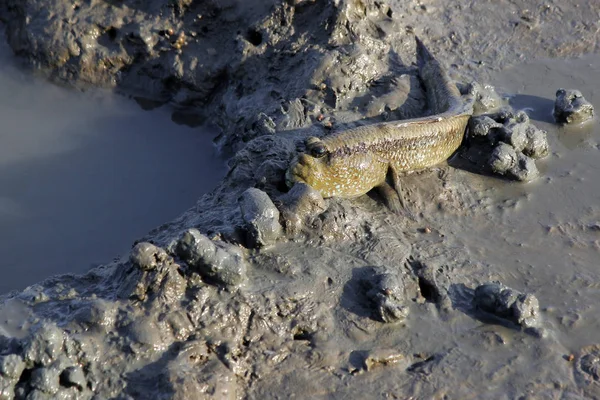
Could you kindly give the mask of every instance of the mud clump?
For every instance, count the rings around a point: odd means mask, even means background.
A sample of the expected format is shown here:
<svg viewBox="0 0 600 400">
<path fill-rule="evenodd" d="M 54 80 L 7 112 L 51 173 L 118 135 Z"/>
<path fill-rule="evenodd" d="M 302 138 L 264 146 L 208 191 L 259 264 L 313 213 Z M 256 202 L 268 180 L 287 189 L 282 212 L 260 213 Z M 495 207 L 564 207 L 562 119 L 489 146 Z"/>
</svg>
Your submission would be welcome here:
<svg viewBox="0 0 600 400">
<path fill-rule="evenodd" d="M 59 389 L 59 379 L 61 371 L 53 368 L 37 368 L 32 371 L 31 376 L 30 384 L 32 388 L 36 389 L 44 393 L 52 394 L 56 394 Z"/>
<path fill-rule="evenodd" d="M 366 289 L 366 296 L 373 305 L 374 309 L 374 317 L 379 320 L 386 323 L 401 322 L 409 315 L 409 309 L 405 304 L 405 290 L 401 275 L 397 272 L 387 267 L 374 267 L 368 277 L 363 278 L 362 282 Z"/>
<path fill-rule="evenodd" d="M 474 114 L 476 115 L 484 113 L 501 107 L 503 103 L 503 99 L 501 97 L 496 91 L 494 87 L 490 85 L 482 85 L 477 82 L 473 82 L 468 85 L 460 87 L 461 93 L 466 93 L 471 94 L 474 98 Z"/>
<path fill-rule="evenodd" d="M 26 340 L 23 346 L 23 357 L 26 364 L 31 366 L 36 365 L 47 366 L 57 359 L 63 350 L 65 331 L 52 324 L 42 324 L 37 331 Z"/>
<path fill-rule="evenodd" d="M 244 282 L 246 275 L 247 266 L 241 250 L 235 246 L 213 241 L 206 236 L 202 234 L 196 229 L 190 229 L 184 233 L 176 245 L 175 250 L 176 254 L 193 269 L 209 280 L 227 286 L 237 286 Z"/>
<path fill-rule="evenodd" d="M 579 386 L 584 390 L 585 394 L 591 398 L 598 398 L 600 395 L 600 345 L 596 344 L 582 348 L 574 361 L 574 365 L 575 379 Z"/>
<path fill-rule="evenodd" d="M 26 366 L 22 358 L 16 354 L 7 354 L 9 355 L 0 356 L 0 399 L 14 399 L 14 389 Z"/>
<path fill-rule="evenodd" d="M 549 153 L 549 146 L 546 132 L 537 128 L 531 123 L 527 114 L 522 111 L 516 111 L 508 106 L 492 113 L 479 115 L 471 118 L 468 125 L 467 137 L 469 146 L 477 147 L 482 155 L 477 162 L 485 170 L 497 175 L 505 176 L 510 179 L 525 182 L 532 181 L 540 175 L 534 160 L 546 157 Z M 487 159 L 484 154 L 488 154 Z"/>
<path fill-rule="evenodd" d="M 150 243 L 142 242 L 135 245 L 130 254 L 130 261 L 141 270 L 146 271 L 152 271 L 157 269 L 161 263 L 165 262 L 168 258 L 167 253 L 162 249 Z"/>
<path fill-rule="evenodd" d="M 8 354 L 10 355 L 0 356 L 0 374 L 4 377 L 12 379 L 18 379 L 25 368 L 25 363 L 21 357 L 15 354 Z"/>
<path fill-rule="evenodd" d="M 35 398 L 45 399 L 56 398 L 88 398 L 93 395 L 88 389 L 88 381 L 82 368 L 78 364 L 85 361 L 81 357 L 83 353 L 77 353 L 75 342 L 69 339 L 67 332 L 50 323 L 41 322 L 31 334 L 22 340 L 21 348 L 15 353 L 0 356 L 0 398 L 4 399 Z"/>
<path fill-rule="evenodd" d="M 302 227 L 307 225 L 313 218 L 327 210 L 327 205 L 320 193 L 305 183 L 296 183 L 289 192 L 279 197 L 278 202 L 280 205 L 282 220 L 287 233 L 293 235 L 298 233 Z"/>
<path fill-rule="evenodd" d="M 74 314 L 73 319 L 73 323 L 90 330 L 96 330 L 100 332 L 109 332 L 115 324 L 118 310 L 114 303 L 100 299 L 94 299 L 87 302 L 81 302 Z"/>
<path fill-rule="evenodd" d="M 117 282 L 121 282 L 116 294 L 121 298 L 145 302 L 163 302 L 169 304 L 174 303 L 184 295 L 186 284 L 185 280 L 179 272 L 179 266 L 165 250 L 150 243 L 143 242 L 137 244 L 131 252 L 129 262 L 130 267 L 116 272 L 115 278 Z M 104 317 L 109 317 L 103 312 L 101 304 L 96 304 L 90 311 L 89 317 L 97 322 L 102 323 Z"/>
<path fill-rule="evenodd" d="M 282 228 L 279 222 L 280 215 L 279 211 L 271 200 L 267 193 L 255 188 L 250 188 L 243 193 L 239 200 L 242 216 L 245 223 L 246 238 L 250 247 L 264 247 L 273 244 L 282 234 Z"/>
<path fill-rule="evenodd" d="M 478 286 L 475 290 L 473 301 L 474 305 L 481 310 L 488 313 L 511 322 L 525 329 L 532 329 L 531 333 L 535 333 L 540 324 L 539 315 L 539 303 L 536 297 L 530 294 L 524 294 L 505 286 L 498 282 L 490 282 Z"/>
<path fill-rule="evenodd" d="M 537 178 L 539 174 L 537 167 L 534 161 L 520 152 L 517 152 L 514 147 L 504 143 L 501 143 L 495 147 L 488 162 L 491 169 L 495 174 L 504 175 L 515 180 L 527 182 Z"/>
<path fill-rule="evenodd" d="M 564 124 L 581 124 L 594 118 L 594 108 L 592 104 L 584 98 L 582 94 L 579 90 L 571 89 L 567 89 L 559 88 L 556 93 L 556 98 L 553 111 L 553 115 L 557 123 Z"/>
<path fill-rule="evenodd" d="M 475 116 L 470 119 L 468 124 L 469 136 L 471 139 L 480 138 L 487 138 L 490 133 L 494 135 L 496 130 L 500 130 L 503 126 L 503 124 L 497 122 L 489 116 L 485 115 L 481 115 L 479 116 Z"/>
</svg>

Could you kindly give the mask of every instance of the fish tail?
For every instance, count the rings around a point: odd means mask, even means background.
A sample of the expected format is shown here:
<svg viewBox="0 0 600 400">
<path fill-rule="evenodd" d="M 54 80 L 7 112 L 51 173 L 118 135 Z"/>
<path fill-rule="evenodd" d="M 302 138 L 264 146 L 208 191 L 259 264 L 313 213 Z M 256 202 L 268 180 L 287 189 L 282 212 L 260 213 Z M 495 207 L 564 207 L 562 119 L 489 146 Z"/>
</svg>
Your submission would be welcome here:
<svg viewBox="0 0 600 400">
<path fill-rule="evenodd" d="M 417 58 L 417 64 L 419 68 L 421 68 L 432 61 L 436 61 L 432 54 L 428 50 L 420 39 L 415 35 L 416 46 Z"/>
</svg>

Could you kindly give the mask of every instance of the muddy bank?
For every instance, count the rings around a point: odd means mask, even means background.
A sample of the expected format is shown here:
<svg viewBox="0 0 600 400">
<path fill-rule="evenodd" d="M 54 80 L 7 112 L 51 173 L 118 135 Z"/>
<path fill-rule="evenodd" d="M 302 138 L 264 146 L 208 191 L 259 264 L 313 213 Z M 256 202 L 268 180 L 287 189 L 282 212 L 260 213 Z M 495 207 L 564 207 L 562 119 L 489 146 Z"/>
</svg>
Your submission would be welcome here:
<svg viewBox="0 0 600 400">
<path fill-rule="evenodd" d="M 208 119 L 224 128 L 221 143 L 240 149 L 240 144 L 262 134 L 310 125 L 321 114 L 341 121 L 380 116 L 387 106 L 398 116 L 407 117 L 419 112 L 418 105 L 406 99 L 406 91 L 415 83 L 410 77 L 412 31 L 426 38 L 430 47 L 459 76 L 482 77 L 508 64 L 541 56 L 565 57 L 599 50 L 596 38 L 598 11 L 586 2 L 578 1 L 565 5 L 557 1 L 504 1 L 488 4 L 467 2 L 409 1 L 376 2 L 372 1 L 217 1 L 161 0 L 149 2 L 125 1 L 59 2 L 48 0 L 2 0 L 0 19 L 5 22 L 9 45 L 35 69 L 55 80 L 77 86 L 98 86 L 113 87 L 146 103 L 169 103 L 181 109 L 176 117 L 191 123 Z M 399 80 L 399 90 L 389 82 L 405 72 L 408 76 Z"/>
<path fill-rule="evenodd" d="M 60 11 L 66 18 L 49 18 L 58 33 L 71 17 L 73 29 L 83 29 L 97 15 L 131 12 L 127 27 L 145 26 L 169 43 L 158 56 L 152 46 L 127 39 L 121 26 L 109 20 L 116 50 L 151 48 L 125 68 L 105 69 L 115 81 L 87 79 L 94 84 L 111 83 L 126 93 L 185 105 L 185 98 L 226 127 L 220 143 L 238 152 L 230 158 L 228 174 L 221 185 L 174 221 L 153 231 L 123 260 L 97 268 L 83 277 L 58 276 L 2 301 L 0 390 L 8 398 L 175 398 L 275 398 L 298 394 L 313 398 L 378 396 L 430 398 L 434 397 L 529 398 L 598 396 L 597 349 L 593 336 L 598 315 L 595 266 L 597 211 L 593 204 L 595 185 L 581 196 L 551 201 L 558 187 L 577 191 L 594 170 L 599 131 L 591 129 L 581 148 L 590 164 L 577 163 L 581 155 L 560 146 L 559 134 L 532 113 L 532 118 L 549 132 L 551 156 L 540 162 L 541 177 L 525 185 L 446 166 L 403 177 L 403 192 L 408 215 L 392 215 L 375 194 L 352 200 L 325 200 L 303 187 L 288 192 L 283 174 L 302 138 L 362 123 L 424 114 L 424 97 L 414 66 L 413 30 L 418 33 L 455 76 L 488 82 L 495 69 L 517 61 L 524 50 L 528 56 L 577 55 L 592 48 L 597 11 L 585 6 L 493 4 L 478 13 L 462 2 L 451 8 L 438 3 L 319 2 L 301 1 L 278 4 L 221 2 L 155 4 L 150 12 L 132 4 L 94 3 Z M 61 38 L 41 45 L 33 31 L 45 21 L 41 12 L 39 23 L 13 27 L 11 46 L 20 37 L 30 38 L 17 50 L 45 72 L 76 84 L 85 78 L 76 74 L 85 57 L 66 55 Z M 184 72 L 174 80 L 163 74 L 161 57 L 179 60 L 219 40 L 240 29 L 239 47 L 218 46 L 211 68 L 227 64 L 226 80 L 195 66 L 192 85 Z M 176 30 L 196 22 L 225 33 L 183 45 Z M 26 9 L 8 2 L 6 10 L 28 22 L 27 14 L 46 3 L 31 2 Z M 557 87 L 585 87 L 543 81 L 549 88 L 549 115 Z M 213 7 L 212 19 L 198 18 L 204 8 Z M 161 85 L 177 81 L 171 94 Z M 597 107 L 596 94 L 583 93 Z"/>
</svg>

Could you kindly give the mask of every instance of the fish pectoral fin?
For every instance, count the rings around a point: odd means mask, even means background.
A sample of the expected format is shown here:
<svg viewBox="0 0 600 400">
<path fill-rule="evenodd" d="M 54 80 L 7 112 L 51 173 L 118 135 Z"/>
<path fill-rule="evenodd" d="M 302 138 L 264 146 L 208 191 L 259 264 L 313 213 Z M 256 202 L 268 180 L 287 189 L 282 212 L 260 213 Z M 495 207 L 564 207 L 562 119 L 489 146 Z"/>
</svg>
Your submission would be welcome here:
<svg viewBox="0 0 600 400">
<path fill-rule="evenodd" d="M 393 213 L 397 214 L 401 214 L 404 208 L 402 202 L 399 197 L 397 193 L 387 182 L 384 182 L 375 188 L 381 197 L 384 203 Z"/>
<path fill-rule="evenodd" d="M 403 196 L 401 191 L 402 185 L 399 172 L 397 170 L 393 165 L 390 165 L 388 171 L 388 176 L 391 180 L 393 185 L 393 187 L 401 201 L 403 202 L 402 200 Z"/>
<path fill-rule="evenodd" d="M 387 185 L 387 189 L 380 189 L 380 194 L 384 197 L 384 201 L 390 210 L 391 210 L 397 214 L 402 214 L 414 221 L 417 220 L 405 201 L 402 191 L 402 184 L 400 175 L 393 165 L 390 165 L 388 171 L 388 177 L 391 181 L 393 186 L 384 181 L 384 184 Z M 384 195 L 383 192 L 387 192 Z M 392 200 L 394 198 L 397 200 Z"/>
</svg>

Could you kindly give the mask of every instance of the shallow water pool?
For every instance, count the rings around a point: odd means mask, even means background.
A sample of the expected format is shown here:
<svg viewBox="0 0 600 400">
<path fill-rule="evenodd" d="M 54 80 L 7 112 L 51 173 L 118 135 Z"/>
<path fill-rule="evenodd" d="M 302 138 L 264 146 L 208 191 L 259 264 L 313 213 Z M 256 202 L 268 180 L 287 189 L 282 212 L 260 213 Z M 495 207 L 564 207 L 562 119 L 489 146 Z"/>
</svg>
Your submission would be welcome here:
<svg viewBox="0 0 600 400">
<path fill-rule="evenodd" d="M 0 49 L 0 85 L 3 94 L 0 98 L 0 255 L 0 293 L 22 288 L 55 274 L 84 272 L 94 265 L 107 262 L 128 250 L 133 241 L 157 226 L 172 219 L 193 205 L 200 196 L 215 186 L 225 173 L 225 162 L 218 158 L 212 142 L 213 133 L 174 124 L 167 109 L 144 111 L 132 101 L 107 92 L 97 91 L 83 93 L 59 87 L 20 71 L 5 44 Z"/>
</svg>

